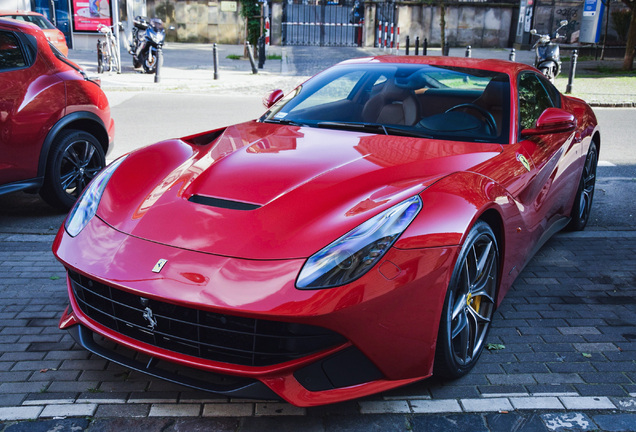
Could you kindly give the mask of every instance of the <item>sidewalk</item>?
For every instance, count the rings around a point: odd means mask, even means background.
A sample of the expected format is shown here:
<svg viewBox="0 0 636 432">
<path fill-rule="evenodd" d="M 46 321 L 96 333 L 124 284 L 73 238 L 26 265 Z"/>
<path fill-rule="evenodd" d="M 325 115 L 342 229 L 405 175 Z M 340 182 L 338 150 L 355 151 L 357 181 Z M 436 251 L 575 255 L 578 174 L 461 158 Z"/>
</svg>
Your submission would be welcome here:
<svg viewBox="0 0 636 432">
<path fill-rule="evenodd" d="M 270 46 L 268 53 L 281 58 L 267 60 L 263 69 L 259 69 L 258 74 L 252 74 L 249 59 L 234 60 L 227 56 L 243 56 L 243 45 L 218 45 L 219 69 L 219 79 L 214 81 L 212 48 L 210 44 L 169 43 L 164 48 L 164 62 L 159 83 L 154 83 L 154 74 L 143 74 L 133 69 L 130 55 L 122 49 L 123 74 L 107 73 L 98 75 L 96 71 L 96 51 L 86 51 L 70 50 L 69 57 L 80 65 L 92 76 L 100 76 L 104 90 L 115 91 L 189 91 L 260 95 L 277 88 L 288 92 L 311 76 L 340 61 L 349 58 L 389 54 L 391 52 L 376 48 L 336 48 L 332 47 Z M 636 74 L 622 76 L 618 74 L 607 76 L 603 74 L 613 69 L 618 70 L 621 63 L 620 59 L 602 61 L 586 60 L 578 62 L 577 75 L 573 84 L 573 95 L 584 99 L 593 106 L 636 107 Z M 510 49 L 490 49 L 472 48 L 471 55 L 475 58 L 489 58 L 509 60 Z M 556 87 L 564 93 L 568 82 L 569 59 L 565 58 L 563 62 L 563 71 L 556 81 Z M 533 63 L 533 53 L 529 51 L 516 51 L 516 61 L 528 64 Z M 451 48 L 450 56 L 465 57 L 466 48 Z M 441 55 L 440 48 L 430 48 L 427 55 Z"/>
</svg>

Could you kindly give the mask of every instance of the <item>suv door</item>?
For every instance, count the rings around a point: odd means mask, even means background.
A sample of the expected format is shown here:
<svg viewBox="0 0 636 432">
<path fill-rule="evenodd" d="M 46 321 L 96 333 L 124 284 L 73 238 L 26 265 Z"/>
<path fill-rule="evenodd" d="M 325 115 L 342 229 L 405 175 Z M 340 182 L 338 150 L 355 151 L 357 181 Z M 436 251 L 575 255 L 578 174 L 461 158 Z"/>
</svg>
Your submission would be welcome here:
<svg viewBox="0 0 636 432">
<path fill-rule="evenodd" d="M 39 157 L 43 141 L 51 127 L 63 115 L 66 102 L 64 84 L 47 62 L 38 54 L 36 41 L 33 36 L 0 28 L 0 185 L 30 179 L 37 177 Z"/>
</svg>

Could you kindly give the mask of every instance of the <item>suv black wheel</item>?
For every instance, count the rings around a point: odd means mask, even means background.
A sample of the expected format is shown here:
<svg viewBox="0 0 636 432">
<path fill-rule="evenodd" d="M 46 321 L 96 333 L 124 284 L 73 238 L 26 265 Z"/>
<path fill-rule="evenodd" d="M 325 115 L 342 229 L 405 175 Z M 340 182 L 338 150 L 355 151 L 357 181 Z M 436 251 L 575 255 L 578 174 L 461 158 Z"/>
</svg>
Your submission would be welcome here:
<svg viewBox="0 0 636 432">
<path fill-rule="evenodd" d="M 50 152 L 43 186 L 39 194 L 48 204 L 63 210 L 70 209 L 90 180 L 105 167 L 105 157 L 104 152 L 98 140 L 90 133 L 78 130 L 66 130 L 56 137 Z"/>
</svg>

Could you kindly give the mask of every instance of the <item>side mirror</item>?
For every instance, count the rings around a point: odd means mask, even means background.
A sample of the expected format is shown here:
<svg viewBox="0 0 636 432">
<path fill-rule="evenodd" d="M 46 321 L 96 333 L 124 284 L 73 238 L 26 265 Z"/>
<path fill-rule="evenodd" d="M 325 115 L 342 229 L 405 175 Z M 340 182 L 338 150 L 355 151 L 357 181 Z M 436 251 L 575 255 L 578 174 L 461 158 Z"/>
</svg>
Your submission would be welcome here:
<svg viewBox="0 0 636 432">
<path fill-rule="evenodd" d="M 283 98 L 284 94 L 282 90 L 278 89 L 273 91 L 267 95 L 263 98 L 263 104 L 266 108 L 270 108 L 281 99 Z"/>
<path fill-rule="evenodd" d="M 564 20 L 560 21 L 560 26 L 562 27 L 567 25 L 568 23 L 568 21 L 567 20 Z"/>
<path fill-rule="evenodd" d="M 537 34 L 537 30 L 536 29 L 532 29 L 530 32 L 531 35 L 535 35 Z"/>
<path fill-rule="evenodd" d="M 548 108 L 537 118 L 535 129 L 524 129 L 521 133 L 522 136 L 532 136 L 568 132 L 574 130 L 577 124 L 574 115 L 561 109 L 555 108 Z"/>
</svg>

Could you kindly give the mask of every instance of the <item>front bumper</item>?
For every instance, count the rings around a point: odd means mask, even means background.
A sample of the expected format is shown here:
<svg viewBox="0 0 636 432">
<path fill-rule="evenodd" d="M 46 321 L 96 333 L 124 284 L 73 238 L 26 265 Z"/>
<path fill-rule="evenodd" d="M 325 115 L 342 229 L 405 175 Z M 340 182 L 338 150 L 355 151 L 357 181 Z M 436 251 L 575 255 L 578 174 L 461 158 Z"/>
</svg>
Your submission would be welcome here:
<svg viewBox="0 0 636 432">
<path fill-rule="evenodd" d="M 222 394 L 270 399 L 276 395 L 298 406 L 310 406 L 343 401 L 394 388 L 429 376 L 432 370 L 439 319 L 451 268 L 457 253 L 456 247 L 409 250 L 391 250 L 377 267 L 355 282 L 343 287 L 311 291 L 295 289 L 295 279 L 305 260 L 256 261 L 224 257 L 179 249 L 146 241 L 116 231 L 98 218 L 93 218 L 87 227 L 73 239 L 60 229 L 53 248 L 58 259 L 73 273 L 146 301 L 167 304 L 213 314 L 322 328 L 342 336 L 341 342 L 271 364 L 239 364 L 171 350 L 130 336 L 89 316 L 79 306 L 70 277 L 68 283 L 71 305 L 60 322 L 60 328 L 68 328 L 81 345 L 101 356 L 134 369 L 175 382 Z M 227 377 L 225 381 L 182 380 L 181 375 L 167 374 L 154 366 L 158 360 Z M 116 350 L 100 345 L 98 335 L 127 349 L 149 356 L 148 363 L 133 363 L 114 354 Z M 168 259 L 160 273 L 151 272 L 159 259 Z"/>
</svg>

